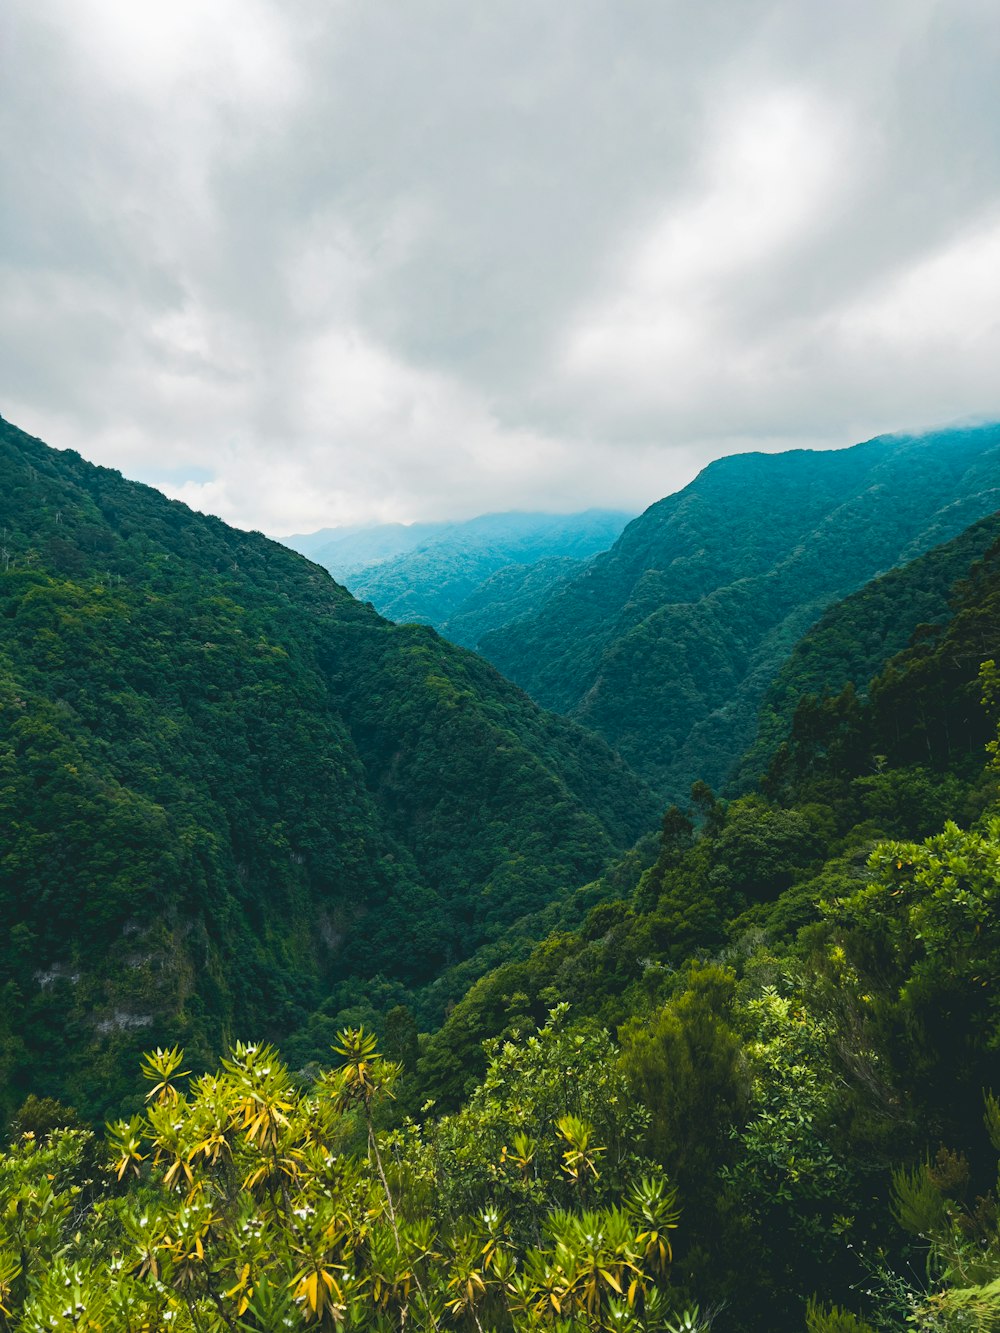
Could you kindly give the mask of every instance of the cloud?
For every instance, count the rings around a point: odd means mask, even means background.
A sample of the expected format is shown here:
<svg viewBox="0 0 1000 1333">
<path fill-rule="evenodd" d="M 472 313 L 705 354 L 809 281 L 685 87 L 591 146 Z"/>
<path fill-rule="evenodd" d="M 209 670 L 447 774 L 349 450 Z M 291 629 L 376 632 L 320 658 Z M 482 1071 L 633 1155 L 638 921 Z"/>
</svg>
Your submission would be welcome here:
<svg viewBox="0 0 1000 1333">
<path fill-rule="evenodd" d="M 969 416 L 999 416 L 1000 128 L 991 87 L 1000 52 L 1000 14 L 991 0 L 889 0 L 883 5 L 804 6 L 793 0 L 643 0 L 624 9 L 610 0 L 470 7 L 457 0 L 336 0 L 223 0 L 140 7 L 123 0 L 10 0 L 0 20 L 0 157 L 8 219 L 0 245 L 0 411 L 26 428 L 243 525 L 278 532 L 367 519 L 457 517 L 502 507 L 642 506 L 683 483 L 710 458 L 737 449 L 843 445 L 871 434 Z"/>
<path fill-rule="evenodd" d="M 686 407 L 696 415 L 710 401 L 714 383 L 744 376 L 746 353 L 753 350 L 760 331 L 747 316 L 755 304 L 755 288 L 782 282 L 796 247 L 808 246 L 844 182 L 851 141 L 832 109 L 793 89 L 767 92 L 732 105 L 707 128 L 700 177 L 688 197 L 667 201 L 649 230 L 624 255 L 624 272 L 591 309 L 584 308 L 572 324 L 563 369 L 571 383 L 603 381 L 616 393 L 615 414 Z"/>
</svg>

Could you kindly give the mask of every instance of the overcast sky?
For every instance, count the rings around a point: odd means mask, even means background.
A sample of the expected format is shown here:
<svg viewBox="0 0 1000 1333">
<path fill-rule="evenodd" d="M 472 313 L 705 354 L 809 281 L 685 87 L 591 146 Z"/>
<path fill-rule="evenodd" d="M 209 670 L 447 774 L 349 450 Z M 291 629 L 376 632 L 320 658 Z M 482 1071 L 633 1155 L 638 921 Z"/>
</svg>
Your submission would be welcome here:
<svg viewBox="0 0 1000 1333">
<path fill-rule="evenodd" d="M 998 0 L 482 0 L 5 0 L 0 8 L 0 277 L 0 413 L 23 428 L 240 525 L 278 534 L 358 521 L 460 517 L 506 508 L 642 507 L 688 481 L 712 457 L 747 449 L 845 445 L 881 432 L 1000 415 L 1000 11 Z"/>
</svg>

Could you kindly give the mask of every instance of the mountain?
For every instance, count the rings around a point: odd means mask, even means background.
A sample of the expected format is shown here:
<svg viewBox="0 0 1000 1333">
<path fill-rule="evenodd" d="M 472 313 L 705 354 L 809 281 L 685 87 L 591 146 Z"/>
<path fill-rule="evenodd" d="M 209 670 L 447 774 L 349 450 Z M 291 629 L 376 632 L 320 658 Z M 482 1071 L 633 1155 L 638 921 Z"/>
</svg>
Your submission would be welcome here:
<svg viewBox="0 0 1000 1333">
<path fill-rule="evenodd" d="M 295 535 L 282 539 L 285 545 L 323 566 L 342 582 L 349 576 L 416 548 L 445 532 L 454 525 L 441 522 L 404 524 L 400 523 L 325 528 L 311 534 Z"/>
<path fill-rule="evenodd" d="M 577 928 L 559 929 L 479 978 L 421 1049 L 414 1102 L 435 1097 L 439 1109 L 461 1104 L 485 1066 L 482 1050 L 523 1050 L 523 1038 L 560 1003 L 583 1034 L 598 1026 L 617 1032 L 633 1096 L 650 1109 L 647 1148 L 677 1186 L 685 1206 L 672 1269 L 708 1309 L 725 1308 L 727 1328 L 749 1333 L 802 1330 L 805 1293 L 815 1293 L 807 1325 L 817 1331 L 882 1329 L 890 1302 L 899 1328 L 917 1308 L 916 1326 L 931 1330 L 941 1313 L 990 1312 L 1000 1265 L 1000 1234 L 992 1204 L 1000 1126 L 995 1086 L 1000 1027 L 1000 877 L 1000 671 L 1000 515 L 834 605 L 802 639 L 789 661 L 789 684 L 839 681 L 839 693 L 804 695 L 766 762 L 764 791 L 726 801 L 696 788 L 697 810 L 671 808 L 664 817 L 657 855 L 635 876 L 625 863 L 605 874 L 605 891 Z M 990 1207 L 976 1253 L 991 1256 L 970 1278 L 963 1270 L 954 1289 L 928 1298 L 926 1277 L 906 1278 L 917 1234 L 927 1235 L 931 1215 L 947 1216 L 944 1196 L 956 1198 L 954 1255 L 964 1251 L 981 1196 Z M 879 1253 L 880 1280 L 858 1284 L 858 1250 Z M 913 643 L 895 653 L 899 635 L 917 623 Z"/>
<path fill-rule="evenodd" d="M 679 798 L 696 777 L 720 785 L 753 740 L 758 705 L 789 651 L 827 606 L 873 577 L 952 537 L 1000 505 L 1000 427 L 995 425 L 914 436 L 883 437 L 843 450 L 734 455 L 711 464 L 689 486 L 653 506 L 629 525 L 610 551 L 593 558 L 580 573 L 553 591 L 539 614 L 481 636 L 478 649 L 543 705 L 562 712 L 597 730 L 662 792 Z"/>
<path fill-rule="evenodd" d="M 461 523 L 392 525 L 354 531 L 314 545 L 314 537 L 288 539 L 290 543 L 327 569 L 362 601 L 370 601 L 381 614 L 397 622 L 427 623 L 439 628 L 496 572 L 508 566 L 525 566 L 554 557 L 583 559 L 608 548 L 632 515 L 623 512 L 594 509 L 572 515 L 513 512 L 483 515 Z"/>
<path fill-rule="evenodd" d="M 374 977 L 394 1003 L 420 995 L 441 969 L 468 956 L 519 918 L 598 874 L 615 849 L 629 845 L 656 814 L 650 792 L 595 736 L 538 708 L 483 660 L 447 643 L 425 626 L 393 626 L 347 593 L 317 566 L 258 534 L 240 532 L 68 452 L 57 452 L 0 420 L 0 900 L 6 927 L 0 946 L 0 1084 L 10 1105 L 28 1086 L 71 1097 L 92 1115 L 114 1104 L 139 1050 L 183 1040 L 193 1059 L 205 1059 L 233 1032 L 278 1037 L 302 1026 L 325 997 L 373 994 Z"/>
<path fill-rule="evenodd" d="M 772 681 L 761 706 L 756 739 L 734 775 L 733 789 L 749 789 L 765 770 L 778 745 L 787 737 L 797 707 L 805 696 L 836 696 L 848 684 L 854 685 L 860 698 L 866 697 L 869 682 L 896 653 L 903 652 L 915 636 L 931 641 L 952 616 L 955 585 L 968 576 L 973 563 L 987 555 L 1000 539 L 1000 512 L 980 520 L 954 539 L 868 583 L 857 592 L 829 607 L 797 644 Z"/>
<path fill-rule="evenodd" d="M 18 1108 L 0 1164 L 0 1292 L 11 1328 L 103 1327 L 240 1328 L 476 1325 L 511 1330 L 528 1314 L 540 1328 L 697 1328 L 722 1310 L 731 1333 L 995 1327 L 1000 1250 L 997 1206 L 1000 925 L 1000 547 L 994 515 L 827 609 L 796 644 L 772 701 L 777 737 L 761 792 L 720 800 L 703 783 L 618 861 L 605 855 L 643 791 L 591 736 L 532 707 L 485 664 L 420 627 L 388 625 L 305 561 L 0 425 L 0 902 L 0 1113 L 29 1092 L 71 1094 L 91 1120 L 115 1104 L 137 1114 L 92 1133 L 72 1107 L 33 1095 Z M 445 944 L 471 984 L 430 1034 L 404 1005 L 428 1003 L 422 967 Z M 591 862 L 603 866 L 597 881 L 561 894 Z M 188 1050 L 152 1050 L 133 1078 L 139 1049 L 180 1039 Z M 262 1038 L 296 1029 L 281 1055 Z"/>
<path fill-rule="evenodd" d="M 967 781 L 981 770 L 984 746 L 996 738 L 996 709 L 1000 701 L 995 682 L 995 663 L 1000 636 L 1000 515 L 932 554 L 914 572 L 909 567 L 900 574 L 962 573 L 937 624 L 919 624 L 908 647 L 888 658 L 870 681 L 863 674 L 847 680 L 838 693 L 802 695 L 778 747 L 772 751 L 763 783 L 765 791 L 786 803 L 823 800 L 844 819 L 844 808 L 852 820 L 888 810 L 905 819 L 909 810 L 929 801 L 939 823 L 948 816 L 966 819 L 976 814 L 958 808 L 953 779 Z M 799 662 L 810 639 L 820 651 L 826 648 L 831 624 L 851 625 L 860 609 L 857 598 L 831 610 L 831 615 L 793 656 Z M 994 539 L 981 556 L 962 570 L 956 554 L 980 547 L 991 528 Z M 972 791 L 972 802 L 997 798 L 995 771 L 985 786 Z M 860 595 L 876 614 L 884 589 L 873 584 Z M 901 784 L 894 771 L 910 769 L 909 781 Z M 992 665 L 992 686 L 982 667 Z M 858 654 L 862 674 L 870 662 Z"/>
<path fill-rule="evenodd" d="M 528 564 L 507 565 L 498 570 L 472 591 L 440 627 L 442 633 L 453 642 L 474 649 L 485 635 L 517 620 L 537 614 L 552 591 L 582 569 L 585 561 L 563 556 L 553 556 Z"/>
</svg>

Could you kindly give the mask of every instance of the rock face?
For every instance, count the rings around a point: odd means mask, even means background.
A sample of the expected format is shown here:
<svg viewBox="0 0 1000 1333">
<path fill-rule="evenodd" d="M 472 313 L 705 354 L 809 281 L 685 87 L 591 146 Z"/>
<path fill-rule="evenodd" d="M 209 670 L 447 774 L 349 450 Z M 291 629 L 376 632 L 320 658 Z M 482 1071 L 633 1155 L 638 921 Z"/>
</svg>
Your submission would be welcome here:
<svg viewBox="0 0 1000 1333">
<path fill-rule="evenodd" d="M 884 437 L 840 451 L 739 455 L 711 464 L 685 489 L 659 502 L 630 524 L 611 550 L 595 558 L 547 598 L 541 613 L 480 637 L 479 649 L 539 702 L 594 727 L 667 798 L 683 797 L 694 778 L 721 784 L 754 737 L 759 702 L 788 652 L 826 606 L 882 573 L 941 543 L 1000 506 L 1000 427 L 991 426 L 910 437 Z"/>
</svg>

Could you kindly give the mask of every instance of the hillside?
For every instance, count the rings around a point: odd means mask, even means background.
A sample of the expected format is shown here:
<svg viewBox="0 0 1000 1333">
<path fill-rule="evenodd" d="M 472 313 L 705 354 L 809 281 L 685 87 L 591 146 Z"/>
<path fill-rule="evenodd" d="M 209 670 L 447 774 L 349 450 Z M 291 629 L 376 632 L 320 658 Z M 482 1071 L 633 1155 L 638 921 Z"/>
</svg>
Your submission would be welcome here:
<svg viewBox="0 0 1000 1333">
<path fill-rule="evenodd" d="M 342 582 L 349 576 L 416 548 L 451 527 L 447 522 L 406 524 L 396 523 L 322 529 L 310 534 L 297 534 L 281 539 L 283 544 L 323 566 Z"/>
<path fill-rule="evenodd" d="M 954 585 L 949 606 L 937 624 L 921 625 L 909 646 L 889 659 L 869 682 L 849 680 L 837 694 L 806 694 L 799 700 L 780 745 L 772 750 L 763 785 L 772 798 L 803 803 L 816 799 L 835 806 L 848 800 L 848 790 L 882 792 L 885 801 L 915 805 L 925 798 L 937 801 L 939 819 L 949 812 L 961 817 L 946 775 L 965 780 L 980 771 L 983 747 L 994 737 L 997 722 L 984 708 L 980 664 L 995 661 L 1000 643 L 1000 542 L 997 538 Z M 893 791 L 893 779 L 882 776 L 884 771 L 912 769 L 916 788 Z M 876 601 L 881 590 L 874 587 L 871 598 Z M 849 619 L 856 607 L 848 607 L 844 619 Z M 993 708 L 1000 701 L 993 686 Z M 995 800 L 995 788 L 986 789 Z"/>
<path fill-rule="evenodd" d="M 677 966 L 690 951 L 719 948 L 751 923 L 765 923 L 773 936 L 789 935 L 817 912 L 814 873 L 828 855 L 867 849 L 877 837 L 925 837 L 951 816 L 970 822 L 1000 797 L 994 769 L 984 772 L 987 744 L 996 737 L 1000 692 L 984 703 L 984 663 L 995 658 L 1000 640 L 1000 516 L 993 517 L 834 605 L 803 638 L 789 661 L 807 666 L 829 650 L 832 626 L 858 625 L 863 606 L 883 613 L 884 648 L 879 656 L 876 624 L 852 655 L 864 674 L 840 679 L 837 692 L 804 694 L 765 755 L 764 797 L 757 793 L 726 800 L 701 787 L 693 793 L 699 803 L 669 810 L 662 823 L 658 864 L 636 871 L 632 852 L 606 874 L 604 902 L 596 901 L 582 931 L 559 931 L 529 958 L 483 977 L 430 1043 L 427 1073 L 449 1041 L 470 1039 L 463 1026 L 474 1011 L 486 1037 L 498 1016 L 483 1005 L 503 977 L 503 991 L 520 993 L 526 1015 L 542 1019 L 550 987 L 588 1013 L 605 1006 L 604 1017 L 618 1023 L 637 996 L 629 992 L 658 957 Z M 888 595 L 903 587 L 921 602 L 920 576 L 929 576 L 924 593 L 941 607 L 937 625 L 924 625 L 913 643 L 897 651 Z M 650 928 L 669 883 L 672 915 Z M 446 1066 L 459 1084 L 466 1065 L 455 1058 Z M 624 948 L 620 926 L 626 919 L 637 940 Z M 903 599 L 903 616 L 910 619 L 917 603 Z M 853 858 L 851 877 L 859 877 L 864 864 Z M 840 663 L 851 661 L 846 645 Z"/>
<path fill-rule="evenodd" d="M 1000 513 L 986 517 L 952 540 L 870 582 L 855 593 L 829 607 L 799 641 L 774 678 L 761 705 L 756 739 L 734 774 L 732 784 L 735 791 L 752 787 L 789 731 L 796 709 L 804 696 L 836 696 L 850 682 L 864 698 L 869 682 L 893 655 L 906 649 L 916 633 L 928 641 L 951 618 L 954 587 L 1000 538 Z"/>
<path fill-rule="evenodd" d="M 317 543 L 314 537 L 288 539 L 290 543 L 327 569 L 362 601 L 370 601 L 383 616 L 397 622 L 428 623 L 440 629 L 450 617 L 463 611 L 467 598 L 478 598 L 478 606 L 484 605 L 479 589 L 493 574 L 510 566 L 527 566 L 556 557 L 582 560 L 610 547 L 632 515 L 626 513 L 594 509 L 570 515 L 514 512 L 483 515 L 464 522 L 383 526 L 351 532 Z M 493 613 L 492 624 L 503 623 L 503 597 Z"/>
<path fill-rule="evenodd" d="M 656 813 L 649 794 L 601 741 L 562 718 L 544 714 L 482 660 L 444 642 L 429 628 L 391 626 L 311 563 L 259 535 L 240 532 L 0 423 L 0 610 L 0 818 L 8 832 L 0 851 L 0 897 L 7 926 L 0 948 L 0 973 L 5 979 L 0 1058 L 8 1109 L 31 1079 L 35 1089 L 70 1094 L 91 1111 L 112 1104 L 138 1049 L 181 1039 L 201 1059 L 232 1031 L 278 1036 L 300 1026 L 330 990 L 377 976 L 404 999 L 518 919 L 598 873 L 614 850 L 630 844 Z"/>
<path fill-rule="evenodd" d="M 597 730 L 665 795 L 682 796 L 696 777 L 720 785 L 753 740 L 759 703 L 787 654 L 827 605 L 870 579 L 952 537 L 1000 505 L 1000 426 L 883 438 L 842 450 L 732 456 L 709 465 L 688 487 L 653 506 L 630 524 L 611 550 L 592 559 L 583 571 L 552 593 L 540 614 L 482 636 L 479 650 L 544 706 L 556 709 Z"/>
<path fill-rule="evenodd" d="M 560 1000 L 583 1032 L 591 1022 L 617 1033 L 632 1092 L 651 1112 L 645 1147 L 678 1185 L 684 1208 L 672 1274 L 741 1333 L 961 1327 L 970 1309 L 994 1328 L 1000 1255 L 995 1189 L 1000 1113 L 994 1094 L 1000 1025 L 998 900 L 1000 853 L 1000 674 L 1000 539 L 982 549 L 996 518 L 833 607 L 795 651 L 800 672 L 810 669 L 810 651 L 831 663 L 832 627 L 859 626 L 866 606 L 877 622 L 853 653 L 863 674 L 833 697 L 805 696 L 770 759 L 764 793 L 718 801 L 705 786 L 695 790 L 696 807 L 666 812 L 656 862 L 596 903 L 579 929 L 561 929 L 479 979 L 422 1049 L 415 1096 L 457 1105 L 484 1070 L 483 1039 L 532 1030 Z M 895 654 L 894 592 L 901 596 L 903 620 L 941 609 L 941 623 Z M 808 1293 L 843 1305 L 837 1318 L 803 1320 Z"/>
<path fill-rule="evenodd" d="M 528 564 L 507 565 L 490 576 L 467 597 L 440 627 L 441 633 L 452 641 L 475 650 L 481 638 L 492 631 L 525 617 L 537 614 L 551 592 L 583 568 L 585 561 L 569 557 L 553 556 Z"/>
<path fill-rule="evenodd" d="M 610 1328 L 706 1330 L 719 1313 L 732 1333 L 875 1333 L 876 1329 L 994 1328 L 1000 1263 L 997 1213 L 999 976 L 1000 552 L 993 518 L 829 609 L 795 648 L 787 690 L 859 670 L 872 678 L 802 695 L 768 763 L 762 793 L 720 800 L 702 783 L 620 859 L 603 854 L 643 794 L 594 738 L 529 706 L 485 664 L 420 627 L 390 626 L 306 562 L 0 425 L 3 531 L 0 613 L 0 802 L 5 828 L 0 890 L 10 928 L 1 955 L 0 1084 L 8 1113 L 26 1092 L 80 1095 L 85 1118 L 116 1103 L 135 1113 L 93 1136 L 70 1107 L 32 1097 L 17 1109 L 9 1150 L 0 1152 L 0 1293 L 10 1328 L 168 1326 L 192 1333 L 347 1326 L 522 1328 Z M 153 1050 L 131 1077 L 127 1059 L 166 1040 L 185 1040 L 187 1051 Z M 428 1034 L 414 1020 L 445 1001 L 445 1022 Z M 889 657 L 906 621 L 923 620 L 910 646 Z M 601 876 L 583 887 L 571 875 L 596 862 Z M 283 1059 L 261 1037 L 284 1034 Z"/>
</svg>

